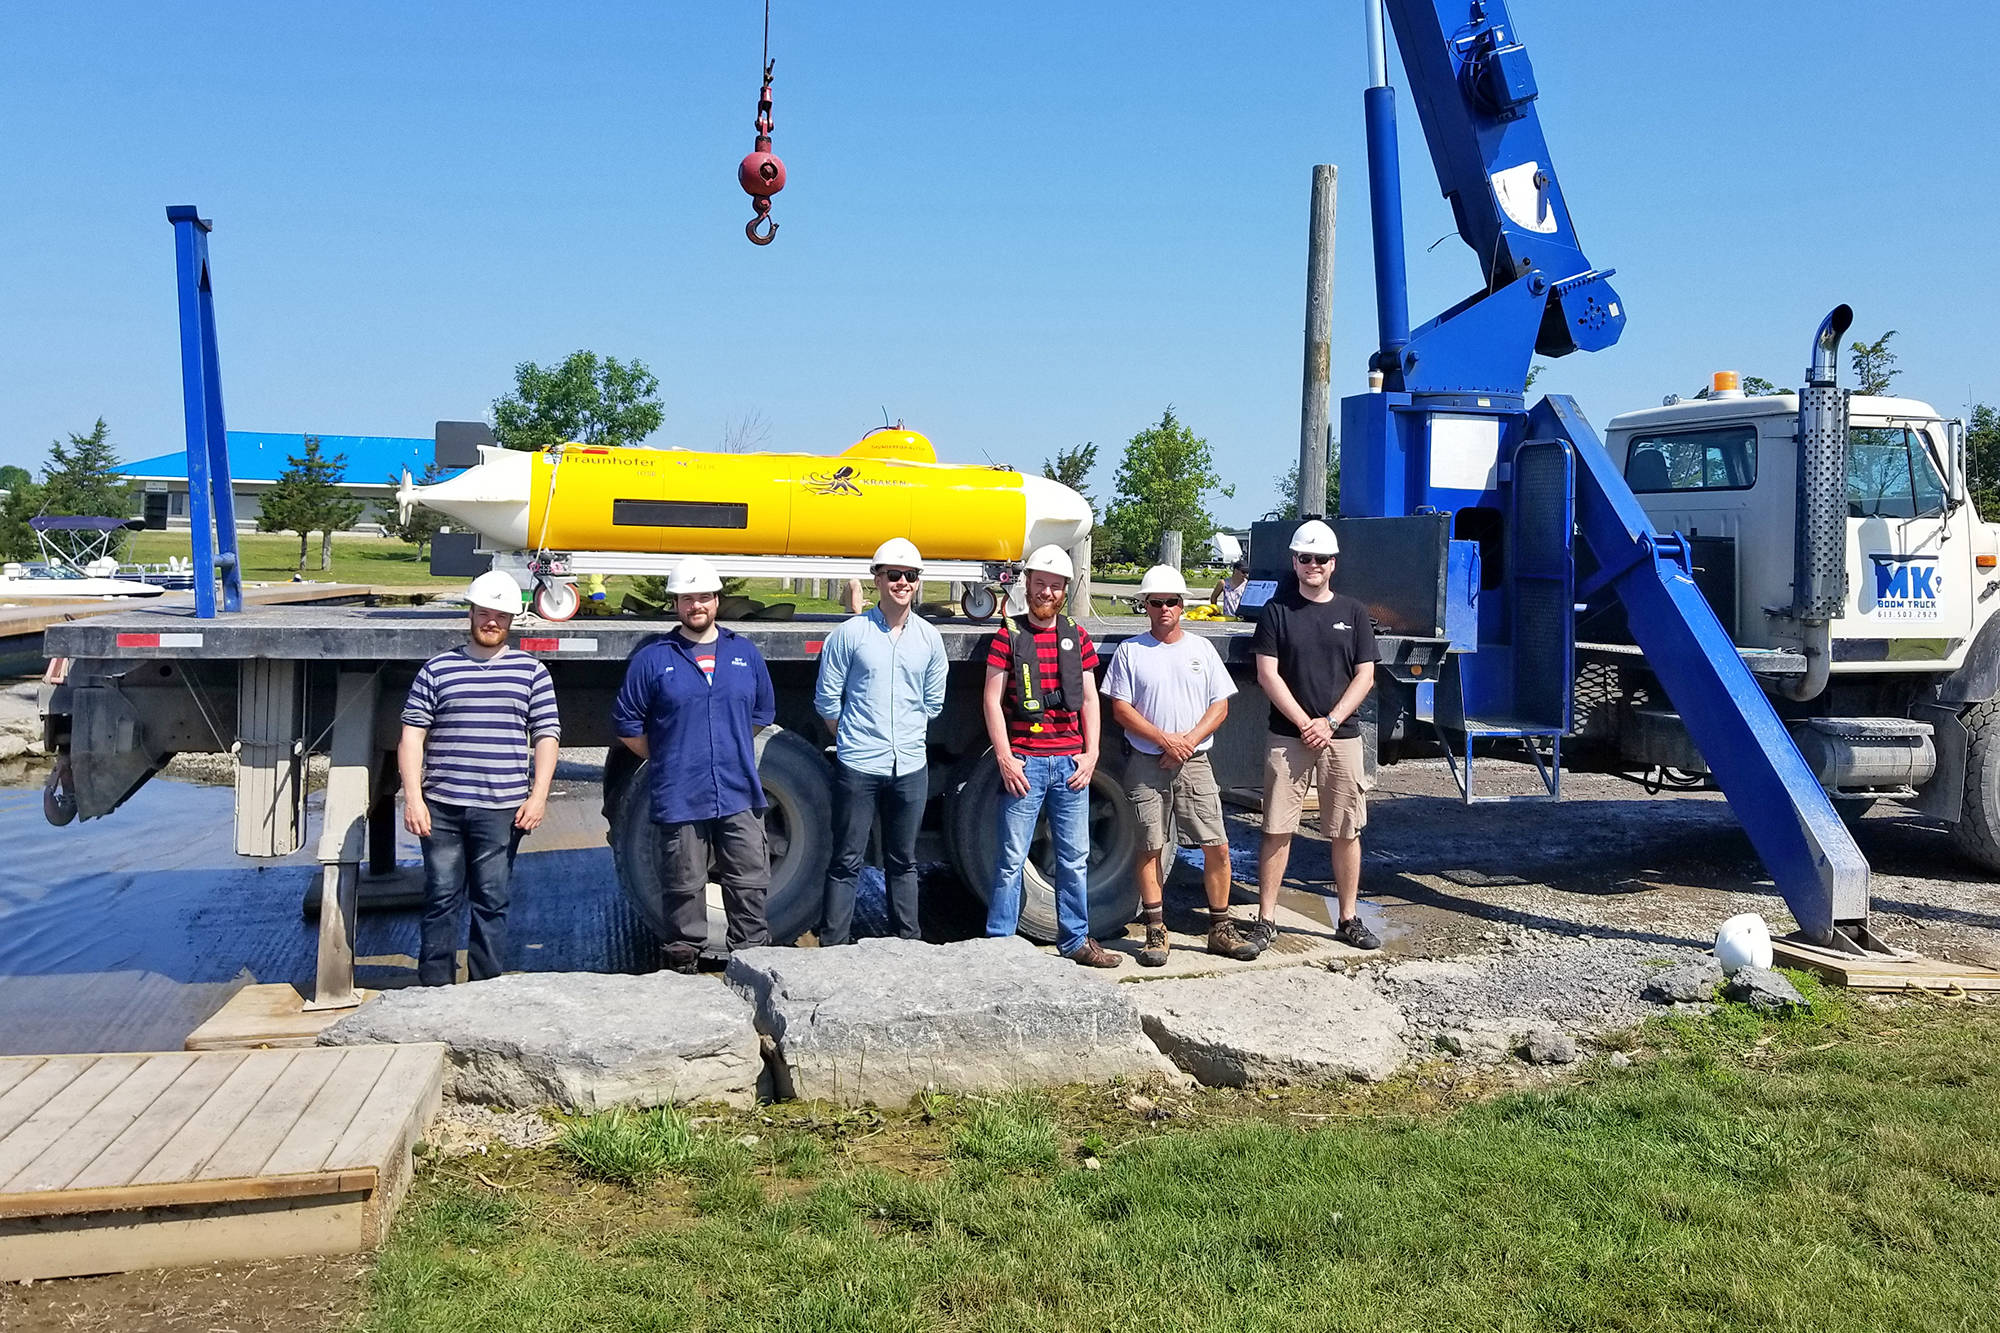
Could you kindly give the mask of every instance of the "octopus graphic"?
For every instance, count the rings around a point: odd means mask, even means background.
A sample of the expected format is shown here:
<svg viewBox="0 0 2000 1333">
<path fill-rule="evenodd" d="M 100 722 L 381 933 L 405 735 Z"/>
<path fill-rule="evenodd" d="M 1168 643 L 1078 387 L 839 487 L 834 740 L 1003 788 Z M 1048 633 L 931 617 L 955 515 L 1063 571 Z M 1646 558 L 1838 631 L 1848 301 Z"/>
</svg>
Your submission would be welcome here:
<svg viewBox="0 0 2000 1333">
<path fill-rule="evenodd" d="M 820 495 L 861 495 L 862 491 L 855 481 L 855 469 L 851 466 L 843 466 L 830 473 L 813 473 L 805 475 L 804 482 L 813 493 Z"/>
</svg>

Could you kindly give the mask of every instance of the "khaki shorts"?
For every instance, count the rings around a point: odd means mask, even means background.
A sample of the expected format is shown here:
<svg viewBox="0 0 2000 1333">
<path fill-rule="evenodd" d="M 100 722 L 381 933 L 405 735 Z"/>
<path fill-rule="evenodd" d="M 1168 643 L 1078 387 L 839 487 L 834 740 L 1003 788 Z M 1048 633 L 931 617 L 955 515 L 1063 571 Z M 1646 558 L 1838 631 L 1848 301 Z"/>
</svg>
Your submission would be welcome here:
<svg viewBox="0 0 2000 1333">
<path fill-rule="evenodd" d="M 1146 849 L 1156 851 L 1168 845 L 1167 814 L 1171 806 L 1177 839 L 1182 846 L 1214 846 L 1228 843 L 1218 788 L 1207 753 L 1197 753 L 1176 769 L 1161 767 L 1160 756 L 1133 750 L 1128 757 L 1122 782 L 1138 816 Z"/>
<path fill-rule="evenodd" d="M 1284 736 L 1268 733 L 1264 778 L 1263 831 L 1268 834 L 1292 834 L 1298 829 L 1308 787 L 1317 785 L 1319 794 L 1318 823 L 1321 835 L 1334 840 L 1357 837 L 1367 821 L 1365 793 L 1372 783 L 1365 774 L 1363 743 L 1360 737 L 1334 739 L 1329 746 L 1315 754 L 1301 738 Z"/>
</svg>

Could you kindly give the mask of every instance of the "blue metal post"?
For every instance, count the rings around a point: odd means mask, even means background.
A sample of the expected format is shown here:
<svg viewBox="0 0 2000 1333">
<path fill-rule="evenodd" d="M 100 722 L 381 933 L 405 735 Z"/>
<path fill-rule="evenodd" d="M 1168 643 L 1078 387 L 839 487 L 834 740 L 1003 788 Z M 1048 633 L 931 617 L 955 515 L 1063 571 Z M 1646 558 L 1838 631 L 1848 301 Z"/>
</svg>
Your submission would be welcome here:
<svg viewBox="0 0 2000 1333">
<path fill-rule="evenodd" d="M 1399 387 L 1401 353 L 1410 339 L 1394 94 L 1394 89 L 1385 85 L 1367 88 L 1364 93 L 1376 294 L 1381 347 L 1373 365 L 1390 377 L 1388 388 Z"/>
<path fill-rule="evenodd" d="M 219 569 L 223 584 L 223 611 L 236 612 L 242 609 L 240 562 L 220 382 L 215 321 L 207 239 L 212 223 L 200 218 L 194 206 L 168 206 L 167 216 L 175 231 L 181 352 L 197 618 L 216 617 L 215 579 Z"/>
</svg>

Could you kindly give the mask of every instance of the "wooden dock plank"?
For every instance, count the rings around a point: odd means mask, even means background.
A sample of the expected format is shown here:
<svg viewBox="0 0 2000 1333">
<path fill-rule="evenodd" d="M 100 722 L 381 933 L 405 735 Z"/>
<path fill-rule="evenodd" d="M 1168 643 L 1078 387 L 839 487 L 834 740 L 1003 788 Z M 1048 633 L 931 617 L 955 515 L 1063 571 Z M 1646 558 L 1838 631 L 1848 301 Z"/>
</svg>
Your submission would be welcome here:
<svg viewBox="0 0 2000 1333">
<path fill-rule="evenodd" d="M 258 1175 L 268 1160 L 306 1112 L 341 1061 L 342 1051 L 332 1048 L 300 1049 L 281 1077 L 275 1081 L 232 1134 L 192 1178 L 197 1180 Z"/>
<path fill-rule="evenodd" d="M 0 1058 L 0 1097 L 31 1074 L 45 1062 L 48 1057 L 42 1056 Z"/>
<path fill-rule="evenodd" d="M 7 1135 L 0 1138 L 0 1181 L 10 1178 L 60 1140 L 69 1131 L 144 1063 L 145 1056 L 107 1055 L 99 1058 Z"/>
<path fill-rule="evenodd" d="M 41 1108 L 45 1103 L 96 1062 L 96 1055 L 50 1057 L 31 1073 L 0 1097 L 0 1136 L 6 1135 Z"/>
<path fill-rule="evenodd" d="M 62 1189 L 121 1134 L 192 1064 L 192 1057 L 177 1053 L 146 1056 L 135 1070 L 87 1114 L 10 1179 L 0 1178 L 0 1195 Z"/>
<path fill-rule="evenodd" d="M 179 1265 L 286 1258 L 299 1255 L 354 1253 L 366 1247 L 369 1196 L 364 1190 L 293 1198 L 238 1200 L 170 1209 L 32 1217 L 0 1220 L 0 1281 L 84 1275 Z"/>
<path fill-rule="evenodd" d="M 151 1106 L 86 1167 L 67 1183 L 72 1190 L 126 1185 L 213 1095 L 241 1063 L 244 1054 L 231 1052 L 208 1057 L 193 1064 L 155 1099 Z"/>
<path fill-rule="evenodd" d="M 356 1168 L 343 1171 L 310 1172 L 292 1175 L 171 1182 L 74 1190 L 0 1195 L 0 1219 L 190 1206 L 212 1203 L 374 1191 L 379 1173 L 371 1168 Z"/>
<path fill-rule="evenodd" d="M 133 1185 L 191 1179 L 238 1126 L 257 1101 L 297 1055 L 296 1050 L 249 1051 L 219 1088 L 132 1178 Z"/>
<path fill-rule="evenodd" d="M 1857 956 L 1820 948 L 1792 938 L 1773 940 L 1775 960 L 1780 965 L 1809 969 L 1851 989 L 1891 991 L 1914 990 L 1944 992 L 2000 990 L 2000 970 L 1971 963 L 1953 963 L 1912 955 L 1885 956 L 1879 955 Z"/>
<path fill-rule="evenodd" d="M 267 1174 L 286 1174 L 318 1170 L 327 1166 L 330 1152 L 379 1083 L 396 1048 L 389 1046 L 348 1047 L 339 1066 L 332 1072 L 317 1099 L 263 1165 Z"/>
<path fill-rule="evenodd" d="M 424 1109 L 419 1118 L 426 1121 L 441 1095 L 444 1046 L 435 1044 L 397 1045 L 387 1069 L 327 1156 L 324 1166 L 328 1169 L 379 1165 L 396 1150 L 400 1140 L 408 1133 L 412 1117 L 412 1094 Z"/>
</svg>

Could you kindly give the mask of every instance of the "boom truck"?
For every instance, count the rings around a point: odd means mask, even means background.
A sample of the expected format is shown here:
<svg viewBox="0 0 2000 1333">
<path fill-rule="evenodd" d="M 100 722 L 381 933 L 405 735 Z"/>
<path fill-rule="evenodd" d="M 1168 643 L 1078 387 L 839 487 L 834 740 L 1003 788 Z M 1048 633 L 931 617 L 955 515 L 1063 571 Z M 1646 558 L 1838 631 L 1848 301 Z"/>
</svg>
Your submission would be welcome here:
<svg viewBox="0 0 2000 1333">
<path fill-rule="evenodd" d="M 1366 600 L 1380 627 L 1380 689 L 1364 719 L 1385 759 L 1420 726 L 1442 738 L 1467 800 L 1483 799 L 1474 776 L 1500 745 L 1520 748 L 1557 799 L 1564 743 L 1576 730 L 1575 678 L 1598 657 L 1645 677 L 1641 713 L 1664 716 L 1679 748 L 1652 761 L 1721 786 L 1809 942 L 1849 951 L 1868 948 L 1868 867 L 1772 702 L 1773 690 L 1806 696 L 1826 625 L 1839 617 L 1842 568 L 1820 527 L 1797 549 L 1770 646 L 1734 643 L 1698 584 L 1693 537 L 1661 529 L 1572 401 L 1525 396 L 1529 360 L 1612 346 L 1626 319 L 1620 296 L 1581 250 L 1539 125 L 1534 74 L 1502 0 L 1367 0 L 1370 83 L 1365 96 L 1379 334 L 1368 391 L 1343 401 L 1342 587 Z M 354 1004 L 353 927 L 363 872 L 393 869 L 395 724 L 402 692 L 423 660 L 460 640 L 459 613 L 398 608 L 240 610 L 205 222 L 185 206 L 168 210 L 177 234 L 198 609 L 138 611 L 51 627 L 47 650 L 72 662 L 47 711 L 47 739 L 60 757 L 48 802 L 52 818 L 108 816 L 178 750 L 236 753 L 238 852 L 283 855 L 305 839 L 304 759 L 315 750 L 331 754 L 322 831 L 317 1007 Z M 772 930 L 781 939 L 810 927 L 828 854 L 829 780 L 809 697 L 825 621 L 744 624 L 772 667 L 780 725 L 759 739 L 774 851 Z M 941 625 L 951 662 L 946 709 L 931 729 L 932 825 L 967 885 L 982 890 L 993 862 L 996 777 L 978 717 L 985 629 L 957 620 Z M 1385 15 L 1393 25 L 1441 187 L 1481 268 L 1481 288 L 1432 320 L 1411 328 L 1405 291 L 1394 93 L 1388 84 Z M 550 663 L 569 745 L 611 744 L 607 715 L 625 657 L 658 627 L 629 619 L 523 625 L 518 645 Z M 1122 792 L 1102 771 L 1092 790 L 1092 930 L 1120 931 L 1135 915 L 1136 825 Z M 615 872 L 640 911 L 657 920 L 657 840 L 630 764 L 608 764 L 605 796 Z M 1265 716 L 1245 624 L 1204 623 L 1243 690 L 1214 751 L 1223 784 L 1256 786 Z M 1801 475 L 1818 487 L 1799 512 L 1825 514 L 1823 490 L 1845 475 L 1846 435 L 1825 423 L 1845 402 L 1830 381 L 1799 396 Z M 1631 643 L 1578 644 L 1578 608 L 1620 607 Z M 1030 865 L 1023 931 L 1053 936 L 1053 896 L 1046 874 Z M 616 528 L 618 503 L 638 499 L 648 518 L 686 499 L 664 481 L 642 496 L 600 495 Z M 755 525 L 761 504 L 797 499 L 770 485 L 741 497 L 703 495 Z M 2000 643 L 1980 639 L 1963 659 L 2000 670 Z M 1117 618 L 1095 627 L 1106 648 L 1141 625 Z M 528 511 L 533 481 L 488 497 Z M 1253 562 L 1286 543 L 1253 537 Z M 514 560 L 529 576 L 566 572 Z M 794 464 L 792 485 L 822 485 Z"/>
</svg>

